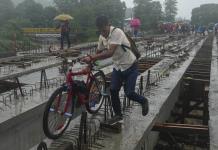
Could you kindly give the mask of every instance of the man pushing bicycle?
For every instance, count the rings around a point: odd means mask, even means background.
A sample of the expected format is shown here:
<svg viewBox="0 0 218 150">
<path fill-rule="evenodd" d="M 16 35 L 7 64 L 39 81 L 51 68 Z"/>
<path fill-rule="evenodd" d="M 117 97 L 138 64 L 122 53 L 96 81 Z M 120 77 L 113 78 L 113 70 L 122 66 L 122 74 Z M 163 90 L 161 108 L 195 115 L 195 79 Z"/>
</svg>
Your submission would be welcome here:
<svg viewBox="0 0 218 150">
<path fill-rule="evenodd" d="M 130 43 L 124 32 L 121 29 L 111 26 L 107 17 L 105 16 L 100 16 L 96 18 L 96 25 L 100 33 L 98 46 L 98 50 L 97 54 L 90 56 L 84 57 L 81 61 L 87 62 L 99 60 L 107 58 L 112 57 L 113 63 L 113 70 L 111 80 L 110 90 L 111 94 L 112 106 L 115 113 L 115 116 L 109 120 L 109 124 L 114 124 L 118 122 L 122 121 L 121 105 L 119 95 L 120 90 L 122 85 L 124 85 L 124 92 L 128 98 L 141 104 L 142 108 L 142 114 L 143 116 L 147 115 L 149 109 L 148 106 L 148 100 L 144 97 L 140 95 L 135 92 L 135 87 L 138 74 L 137 63 L 137 59 L 133 52 L 129 49 L 130 47 Z M 99 52 L 102 48 L 106 48 L 106 51 Z M 123 49 L 123 45 L 128 48 Z"/>
</svg>

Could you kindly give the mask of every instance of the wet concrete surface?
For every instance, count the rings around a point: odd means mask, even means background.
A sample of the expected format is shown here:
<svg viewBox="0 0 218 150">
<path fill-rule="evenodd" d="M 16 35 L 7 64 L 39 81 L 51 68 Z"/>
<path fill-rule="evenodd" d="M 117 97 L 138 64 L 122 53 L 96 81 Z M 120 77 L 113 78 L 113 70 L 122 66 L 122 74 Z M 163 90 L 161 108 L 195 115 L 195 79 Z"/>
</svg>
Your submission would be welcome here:
<svg viewBox="0 0 218 150">
<path fill-rule="evenodd" d="M 38 63 L 31 63 L 31 66 L 24 68 L 18 68 L 17 66 L 13 65 L 9 65 L 1 67 L 0 76 L 0 80 L 5 80 L 10 79 L 15 77 L 19 77 L 24 75 L 27 74 L 39 71 L 43 69 L 45 69 L 57 66 L 61 64 L 61 60 L 56 58 L 57 57 L 49 57 L 44 59 L 43 59 Z"/>
<path fill-rule="evenodd" d="M 157 86 L 150 90 L 144 95 L 149 99 L 149 103 L 150 109 L 148 115 L 144 117 L 141 114 L 141 106 L 134 106 L 131 110 L 127 117 L 124 117 L 124 123 L 122 127 L 122 131 L 120 134 L 108 133 L 111 138 L 102 141 L 101 144 L 105 146 L 102 150 L 135 150 L 142 149 L 149 150 L 153 149 L 155 142 L 155 135 L 151 135 L 154 134 L 150 132 L 154 123 L 159 121 L 161 122 L 168 118 L 170 112 L 173 107 L 175 102 L 177 101 L 179 89 L 180 81 L 187 68 L 193 59 L 196 53 L 200 48 L 202 44 L 202 41 L 199 45 L 194 47 L 190 53 L 190 57 L 179 65 L 179 67 L 171 70 L 169 76 L 160 81 Z M 152 72 L 156 67 L 158 68 L 161 64 L 165 62 L 172 61 L 172 59 L 166 58 L 151 68 Z M 146 71 L 142 76 L 147 74 Z"/>
<path fill-rule="evenodd" d="M 145 96 L 149 98 L 150 110 L 149 114 L 145 117 L 141 116 L 141 107 L 136 104 L 130 111 L 125 113 L 124 122 L 122 129 L 122 134 L 106 133 L 109 138 L 99 143 L 106 147 L 102 148 L 103 149 L 141 149 L 142 145 L 146 149 L 152 149 L 152 147 L 155 143 L 154 139 L 158 136 L 154 133 L 150 133 L 151 128 L 156 121 L 160 121 L 161 122 L 168 118 L 170 111 L 174 104 L 177 99 L 179 90 L 180 80 L 188 65 L 190 63 L 199 47 L 198 45 L 190 54 L 193 57 L 189 57 L 189 59 L 179 65 L 179 69 L 177 68 L 170 71 L 170 77 L 164 77 L 163 80 L 159 81 L 158 86 L 152 87 L 149 91 L 145 93 Z M 170 65 L 176 62 L 177 58 L 174 59 L 167 57 L 159 63 L 152 67 L 151 72 L 157 72 L 157 70 L 162 71 L 165 67 Z M 142 76 L 146 76 L 148 72 L 144 72 L 146 73 L 141 74 Z M 74 123 L 79 121 L 78 119 L 73 121 Z M 48 143 L 52 142 L 47 140 L 47 144 Z M 180 69 L 181 66 L 184 69 Z"/>
<path fill-rule="evenodd" d="M 14 95 L 10 98 L 6 99 L 6 101 L 7 107 L 6 105 L 5 107 L 3 103 L 0 103 L 0 107 L 2 108 L 2 112 L 0 115 L 1 117 L 0 122 L 3 122 L 20 114 L 30 109 L 30 110 L 36 106 L 47 101 L 52 92 L 65 81 L 65 77 L 64 75 L 59 73 L 59 71 L 57 67 L 53 67 L 46 70 L 46 72 L 48 80 L 50 79 L 54 79 L 61 80 L 60 82 L 54 85 L 50 85 L 50 87 L 48 88 L 43 88 L 43 90 L 39 90 L 41 72 L 35 72 L 31 74 L 24 75 L 18 79 L 21 81 L 19 82 L 25 84 L 26 86 L 21 87 L 24 88 L 28 91 L 30 91 L 32 86 L 33 90 L 33 95 L 23 97 L 20 95 L 18 95 L 18 98 L 13 97 Z M 112 66 L 107 64 L 110 64 L 111 60 L 108 60 L 103 63 L 101 63 L 100 67 L 105 66 L 103 70 L 106 74 L 112 71 Z M 7 92 L 4 94 L 8 93 L 9 96 L 9 93 Z M 1 96 L 0 100 L 2 100 Z"/>
<path fill-rule="evenodd" d="M 17 84 L 15 82 L 11 81 L 6 81 L 0 80 L 0 93 L 5 93 L 3 92 L 9 91 L 15 88 L 18 88 Z M 21 84 L 22 87 L 24 84 Z"/>
<path fill-rule="evenodd" d="M 137 106 L 131 111 L 130 117 L 125 117 L 125 124 L 134 124 L 130 126 L 124 126 L 124 130 L 131 130 L 130 133 L 125 132 L 125 133 L 121 135 L 117 135 L 118 137 L 117 141 L 119 141 L 122 146 L 120 147 L 126 148 L 125 143 L 121 143 L 124 141 L 132 141 L 127 138 L 133 138 L 134 136 L 129 134 L 136 132 L 137 134 L 131 145 L 136 146 L 136 141 L 140 141 L 144 135 L 143 131 L 150 131 L 154 118 L 156 119 L 158 115 L 161 107 L 162 107 L 169 95 L 167 96 L 173 89 L 173 82 L 174 84 L 174 89 L 179 78 L 179 76 L 177 72 L 174 78 L 174 75 L 164 82 L 166 80 L 160 82 L 158 86 L 148 92 L 146 95 L 149 99 L 149 102 L 151 106 L 149 115 L 145 117 L 141 117 L 141 107 Z M 30 111 L 39 106 L 42 107 L 56 87 L 49 89 L 45 89 L 41 91 L 35 92 L 35 95 L 29 97 L 25 100 L 19 100 L 13 103 L 12 109 L 6 109 L 6 112 L 1 113 L 1 121 L 3 124 L 7 120 L 13 119 L 15 116 L 19 116 L 23 113 Z M 155 80 L 155 76 L 158 71 L 163 71 L 168 68 L 166 67 L 174 62 L 178 59 L 173 55 L 169 54 L 165 59 L 158 64 L 153 67 L 152 71 L 154 75 L 151 80 Z M 36 78 L 40 77 L 40 73 L 34 73 L 34 81 L 32 76 L 26 76 L 19 78 L 22 82 L 31 84 L 35 82 Z M 49 77 L 56 76 L 57 69 L 51 69 L 51 71 L 48 71 Z M 108 66 L 103 69 L 106 74 L 112 71 L 112 66 Z M 195 54 L 195 50 L 190 53 L 190 60 Z M 183 67 L 181 74 L 185 69 L 186 63 L 184 61 L 185 65 Z M 15 122 L 10 125 L 12 127 L 18 122 Z M 147 76 L 147 72 L 141 75 Z M 42 135 L 38 136 L 42 139 L 43 137 Z M 172 82 L 172 86 L 168 84 Z M 129 128 L 133 125 L 133 129 Z M 113 141 L 109 141 L 109 143 L 113 143 Z M 5 128 L 8 125 L 4 125 Z M 124 136 L 121 139 L 120 136 Z M 16 107 L 14 107 L 15 105 L 16 103 Z M 136 122 L 140 122 L 139 124 Z M 110 60 L 107 61 L 110 62 Z M 37 127 L 40 128 L 40 126 Z M 116 135 L 111 135 L 114 136 Z"/>
<path fill-rule="evenodd" d="M 60 84 L 64 82 L 64 76 L 60 74 L 57 67 L 53 67 L 46 70 L 47 75 L 48 79 L 53 78 L 60 78 L 63 80 L 58 84 L 52 85 L 48 88 L 43 87 L 40 91 L 39 86 L 38 86 L 31 95 L 25 95 L 23 98 L 20 94 L 18 97 L 11 97 L 11 99 L 7 99 L 6 105 L 0 102 L 0 132 L 2 136 L 0 138 L 1 142 L 0 143 L 0 149 L 14 149 L 14 145 L 16 145 L 16 149 L 22 150 L 27 149 L 40 141 L 45 138 L 42 129 L 42 116 L 44 111 L 44 107 L 47 101 L 56 88 L 60 86 Z M 25 75 L 19 78 L 21 83 L 26 83 L 24 84 L 31 85 L 37 83 L 39 83 L 35 85 L 39 85 L 40 76 L 40 72 L 33 72 L 35 73 Z M 102 70 L 106 73 L 111 72 L 112 66 L 107 66 L 111 62 L 110 59 L 100 64 L 100 67 L 106 66 Z M 82 112 L 76 108 L 74 117 L 78 116 Z M 26 90 L 31 90 L 31 88 L 25 86 L 21 88 L 26 88 Z"/>
<path fill-rule="evenodd" d="M 13 99 L 9 102 L 7 102 L 8 107 L 4 107 L 4 109 L 1 113 L 0 115 L 1 117 L 0 121 L 0 125 L 6 121 L 20 115 L 21 114 L 30 110 L 37 106 L 42 104 L 46 102 L 51 94 L 57 87 L 52 87 L 54 88 L 44 89 L 39 91 L 35 91 L 32 96 L 24 96 L 26 97 L 19 96 L 18 98 L 14 99 Z"/>
<path fill-rule="evenodd" d="M 210 143 L 210 149 L 213 150 L 217 150 L 218 148 L 218 100 L 217 102 L 218 98 L 218 52 L 217 39 L 215 36 L 213 43 L 212 55 L 211 70 L 210 82 L 209 91 L 209 125 Z"/>
</svg>

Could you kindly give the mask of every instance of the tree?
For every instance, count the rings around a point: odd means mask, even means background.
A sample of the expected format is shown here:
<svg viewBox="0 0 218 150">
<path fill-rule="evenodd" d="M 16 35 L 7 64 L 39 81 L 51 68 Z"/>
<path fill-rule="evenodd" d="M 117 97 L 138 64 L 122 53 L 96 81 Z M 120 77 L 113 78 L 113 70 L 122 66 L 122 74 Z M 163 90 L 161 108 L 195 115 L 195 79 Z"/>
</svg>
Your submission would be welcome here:
<svg viewBox="0 0 218 150">
<path fill-rule="evenodd" d="M 149 0 L 134 0 L 135 5 L 134 10 L 134 16 L 140 18 L 142 24 L 141 29 L 146 30 L 150 30 L 156 28 L 159 21 L 161 21 L 162 12 L 161 10 L 162 8 L 160 2 Z"/>
<path fill-rule="evenodd" d="M 11 0 L 1 0 L 0 5 L 0 22 L 1 22 L 0 26 L 4 24 L 8 20 L 14 17 L 15 13 L 14 12 L 14 6 Z"/>
<path fill-rule="evenodd" d="M 78 31 L 82 32 L 86 34 L 86 36 L 92 36 L 96 33 L 95 20 L 96 17 L 103 14 L 109 17 L 113 25 L 121 27 L 122 25 L 122 21 L 124 20 L 125 12 L 126 6 L 125 8 L 125 3 L 120 1 L 121 0 L 103 0 L 105 1 L 99 0 L 54 0 L 56 6 L 59 12 L 63 13 L 67 13 L 74 17 L 74 19 L 72 25 L 72 29 Z"/>
<path fill-rule="evenodd" d="M 16 7 L 16 10 L 19 17 L 22 18 L 30 20 L 32 23 L 32 27 L 42 27 L 44 25 L 43 6 L 41 4 L 37 3 L 33 0 L 25 0 Z"/>
<path fill-rule="evenodd" d="M 175 17 L 177 14 L 177 0 L 165 0 L 165 21 L 170 22 L 174 22 L 175 21 Z"/>
<path fill-rule="evenodd" d="M 211 23 L 217 23 L 218 21 L 218 4 L 205 4 L 193 9 L 192 11 L 192 15 L 191 20 L 192 24 L 205 25 L 207 25 Z"/>
<path fill-rule="evenodd" d="M 94 25 L 95 19 L 95 17 L 101 14 L 104 14 L 108 16 L 115 25 L 120 25 L 120 22 L 124 19 L 125 11 L 126 8 L 124 3 L 119 0 L 103 0 L 105 1 L 99 0 L 61 0 L 63 1 L 58 0 L 54 0 L 55 3 L 59 11 L 62 12 L 67 13 L 71 15 L 76 19 L 74 20 L 80 22 L 82 26 L 92 25 Z"/>
<path fill-rule="evenodd" d="M 124 20 L 126 8 L 125 3 L 120 1 L 121 0 L 103 0 L 105 1 L 100 0 L 96 0 L 95 5 L 95 16 L 97 16 L 101 14 L 103 14 L 109 17 L 111 22 L 112 22 L 113 25 L 117 26 L 122 27 L 122 21 Z"/>
<path fill-rule="evenodd" d="M 44 27 L 52 27 L 54 24 L 54 20 L 53 20 L 56 15 L 57 17 L 58 13 L 58 12 L 56 8 L 55 7 L 47 6 L 49 7 L 45 7 L 43 11 L 43 18 L 44 22 L 43 20 Z"/>
<path fill-rule="evenodd" d="M 67 13 L 72 15 L 78 8 L 79 0 L 54 0 L 54 2 L 57 8 L 60 13 Z"/>
<path fill-rule="evenodd" d="M 152 4 L 152 14 L 150 22 L 152 28 L 153 26 L 156 30 L 156 28 L 160 22 L 163 18 L 162 7 L 160 3 L 161 2 L 154 1 Z"/>
</svg>

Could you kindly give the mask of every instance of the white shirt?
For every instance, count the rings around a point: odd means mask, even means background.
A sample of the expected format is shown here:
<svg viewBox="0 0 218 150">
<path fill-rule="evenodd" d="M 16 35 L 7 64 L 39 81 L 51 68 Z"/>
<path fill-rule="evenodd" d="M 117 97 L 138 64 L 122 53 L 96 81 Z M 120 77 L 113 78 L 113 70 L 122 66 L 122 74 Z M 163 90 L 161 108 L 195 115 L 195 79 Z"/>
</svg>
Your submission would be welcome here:
<svg viewBox="0 0 218 150">
<path fill-rule="evenodd" d="M 101 34 L 99 37 L 98 44 L 97 50 L 98 48 L 98 50 L 102 50 L 106 48 L 108 48 L 108 42 L 106 38 L 104 38 Z"/>
<path fill-rule="evenodd" d="M 104 48 L 108 48 L 109 50 L 109 46 L 112 44 L 115 44 L 119 46 L 116 48 L 112 57 L 114 67 L 116 70 L 120 70 L 123 71 L 127 69 L 132 66 L 132 65 L 136 60 L 136 58 L 134 54 L 129 49 L 125 48 L 127 50 L 125 51 L 121 46 L 121 45 L 125 45 L 129 47 L 130 47 L 130 44 L 125 34 L 122 30 L 118 28 L 114 29 L 114 28 L 112 25 L 110 28 L 110 32 L 108 38 L 104 38 L 101 34 L 99 37 L 98 48 L 100 50 Z"/>
</svg>

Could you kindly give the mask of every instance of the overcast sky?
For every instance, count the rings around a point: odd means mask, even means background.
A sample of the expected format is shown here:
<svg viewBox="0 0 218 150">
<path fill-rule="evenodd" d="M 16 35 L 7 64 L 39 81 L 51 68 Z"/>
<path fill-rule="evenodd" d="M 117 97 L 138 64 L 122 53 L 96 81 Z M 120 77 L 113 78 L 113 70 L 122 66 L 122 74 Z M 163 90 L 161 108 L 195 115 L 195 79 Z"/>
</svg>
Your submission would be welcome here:
<svg viewBox="0 0 218 150">
<path fill-rule="evenodd" d="M 191 12 L 193 8 L 198 7 L 202 4 L 209 3 L 217 3 L 218 5 L 218 0 L 177 0 L 178 2 L 177 7 L 178 5 L 178 13 L 177 17 L 180 17 L 188 19 L 192 18 L 191 17 Z M 133 5 L 133 0 L 122 0 L 120 1 L 125 1 L 127 6 L 128 7 L 132 7 Z M 156 1 L 160 1 L 163 5 L 164 0 L 154 0 Z"/>
</svg>

